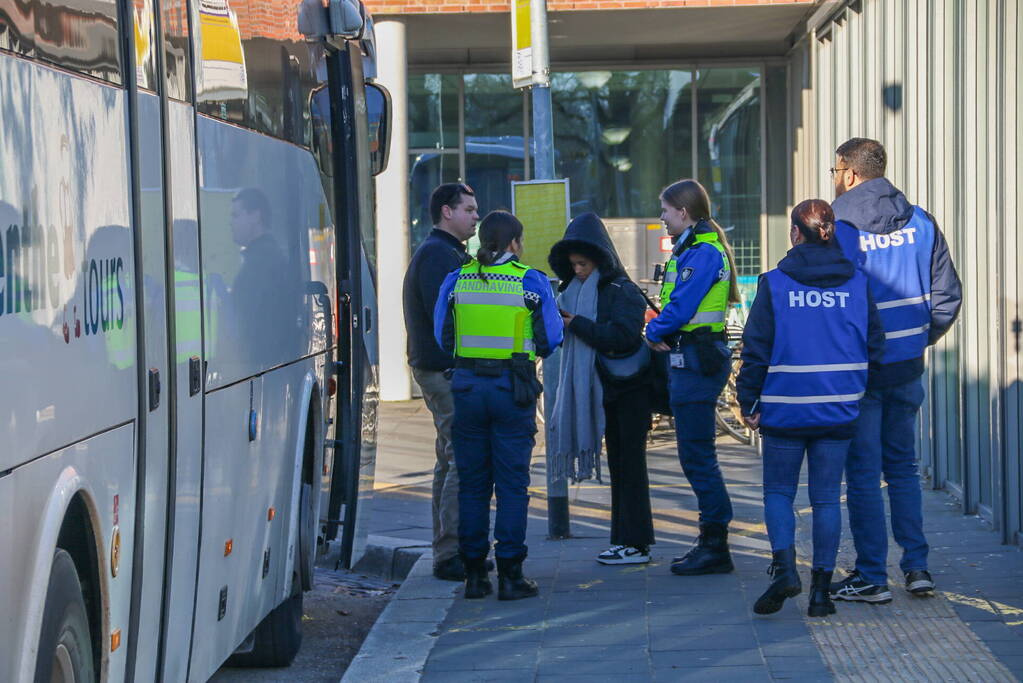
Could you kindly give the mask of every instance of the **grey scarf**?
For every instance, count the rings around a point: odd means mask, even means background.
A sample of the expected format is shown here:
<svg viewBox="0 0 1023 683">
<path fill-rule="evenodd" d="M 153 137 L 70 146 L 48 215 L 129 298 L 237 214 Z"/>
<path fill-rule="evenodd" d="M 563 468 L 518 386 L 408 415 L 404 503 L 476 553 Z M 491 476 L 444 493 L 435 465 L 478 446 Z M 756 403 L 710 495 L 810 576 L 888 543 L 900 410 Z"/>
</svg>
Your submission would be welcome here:
<svg viewBox="0 0 1023 683">
<path fill-rule="evenodd" d="M 574 482 L 595 476 L 601 482 L 600 460 L 601 442 L 605 427 L 602 385 L 596 373 L 596 351 L 567 330 L 561 350 L 559 380 L 550 429 L 553 468 L 552 479 L 559 480 L 568 477 Z M 597 315 L 597 287 L 600 277 L 599 271 L 595 269 L 582 283 L 575 277 L 558 298 L 558 306 L 567 312 L 595 320 Z"/>
</svg>

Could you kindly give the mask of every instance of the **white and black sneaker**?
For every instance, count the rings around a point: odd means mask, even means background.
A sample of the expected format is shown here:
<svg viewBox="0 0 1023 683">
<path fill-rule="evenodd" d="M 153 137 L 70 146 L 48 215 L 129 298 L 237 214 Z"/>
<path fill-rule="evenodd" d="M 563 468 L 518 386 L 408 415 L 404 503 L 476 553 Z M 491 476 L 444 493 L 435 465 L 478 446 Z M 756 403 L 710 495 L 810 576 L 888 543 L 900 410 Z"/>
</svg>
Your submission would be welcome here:
<svg viewBox="0 0 1023 683">
<path fill-rule="evenodd" d="M 848 574 L 846 578 L 839 582 L 831 584 L 829 592 L 833 600 L 857 601 L 875 604 L 885 604 L 892 601 L 892 595 L 887 585 L 876 585 L 868 582 L 862 578 L 858 571 L 854 570 Z"/>
<path fill-rule="evenodd" d="M 622 545 L 616 545 L 603 552 L 596 558 L 599 563 L 607 565 L 628 564 L 640 564 L 649 562 L 650 558 L 648 549 Z"/>
<path fill-rule="evenodd" d="M 927 570 L 913 570 L 905 573 L 906 585 L 907 591 L 916 596 L 926 596 L 933 593 L 935 586 L 933 579 Z"/>
</svg>

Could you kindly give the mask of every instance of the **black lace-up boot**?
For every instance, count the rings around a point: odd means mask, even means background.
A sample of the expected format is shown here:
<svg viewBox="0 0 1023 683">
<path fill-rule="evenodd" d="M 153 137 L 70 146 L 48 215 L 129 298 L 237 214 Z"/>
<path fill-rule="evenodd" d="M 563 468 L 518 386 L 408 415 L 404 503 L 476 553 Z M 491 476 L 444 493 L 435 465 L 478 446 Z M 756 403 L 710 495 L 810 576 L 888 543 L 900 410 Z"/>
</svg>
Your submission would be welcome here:
<svg viewBox="0 0 1023 683">
<path fill-rule="evenodd" d="M 830 587 L 833 571 L 827 571 L 820 569 L 813 569 L 811 576 L 811 587 L 809 596 L 808 617 L 825 617 L 835 613 L 836 609 L 830 595 Z"/>
<path fill-rule="evenodd" d="M 785 599 L 794 597 L 800 593 L 802 588 L 796 565 L 795 548 L 786 549 L 773 552 L 773 561 L 768 570 L 773 580 L 767 589 L 755 603 L 753 611 L 758 614 L 772 614 L 780 610 L 783 605 Z"/>
<path fill-rule="evenodd" d="M 485 558 L 468 558 L 463 556 L 463 560 L 466 575 L 464 597 L 468 599 L 480 599 L 485 597 L 493 592 L 493 587 L 488 575 L 487 564 Z"/>
<path fill-rule="evenodd" d="M 707 522 L 700 524 L 700 535 L 695 546 L 685 555 L 674 559 L 671 568 L 672 573 L 679 575 L 697 575 L 717 573 L 728 573 L 734 570 L 727 539 L 728 532 L 726 524 Z"/>
<path fill-rule="evenodd" d="M 525 558 L 523 555 L 515 558 L 497 558 L 497 565 L 499 577 L 499 585 L 498 600 L 515 600 L 537 596 L 539 592 L 537 584 L 530 579 L 524 577 L 522 571 L 522 564 Z"/>
</svg>

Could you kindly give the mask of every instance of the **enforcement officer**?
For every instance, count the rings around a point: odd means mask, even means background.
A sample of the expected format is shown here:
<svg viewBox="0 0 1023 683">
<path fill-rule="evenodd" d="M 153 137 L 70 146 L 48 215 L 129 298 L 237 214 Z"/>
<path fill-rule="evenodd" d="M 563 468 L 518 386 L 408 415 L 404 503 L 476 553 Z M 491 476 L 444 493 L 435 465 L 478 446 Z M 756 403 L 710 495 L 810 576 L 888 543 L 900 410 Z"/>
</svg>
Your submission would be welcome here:
<svg viewBox="0 0 1023 683">
<path fill-rule="evenodd" d="M 880 141 L 853 137 L 836 149 L 836 166 L 830 170 L 835 182 L 836 237 L 846 256 L 865 272 L 886 333 L 886 348 L 881 368 L 870 376 L 867 391 L 860 404 L 858 427 L 846 464 L 847 506 L 857 557 L 853 573 L 832 586 L 832 598 L 878 604 L 892 601 L 887 582 L 887 534 L 880 480 L 883 471 L 890 506 L 892 535 L 903 551 L 900 563 L 908 593 L 922 597 L 932 593 L 935 584 L 928 570 L 928 546 L 923 530 L 921 491 L 915 446 L 916 417 L 925 395 L 921 381 L 925 348 L 939 340 L 955 321 L 961 304 L 961 285 L 945 240 L 932 215 L 914 205 L 884 177 L 887 159 Z"/>
<path fill-rule="evenodd" d="M 813 512 L 813 558 L 808 616 L 823 617 L 836 611 L 828 595 L 841 533 L 840 493 L 843 472 L 858 413 L 858 402 L 865 392 L 870 363 L 879 364 L 884 350 L 884 333 L 864 275 L 843 255 L 836 242 L 834 215 L 827 202 L 815 198 L 798 204 L 791 213 L 790 240 L 793 247 L 775 269 L 763 275 L 743 332 L 742 366 L 737 381 L 738 398 L 747 425 L 763 433 L 763 491 L 765 520 L 772 549 L 771 584 L 753 606 L 756 614 L 770 614 L 780 610 L 785 599 L 800 594 L 802 587 L 796 565 L 793 504 L 805 452 L 809 476 L 809 496 Z"/>
<path fill-rule="evenodd" d="M 722 229 L 710 216 L 710 203 L 706 190 L 696 180 L 680 180 L 661 192 L 661 219 L 675 244 L 666 272 L 661 313 L 647 325 L 646 334 L 647 343 L 656 351 L 670 351 L 669 391 L 681 466 L 698 500 L 700 534 L 696 544 L 686 555 L 672 559 L 671 571 L 679 576 L 730 572 L 734 569 L 727 541 L 727 527 L 732 518 L 732 507 L 718 464 L 715 447 L 715 405 L 730 372 L 728 348 L 724 331 L 728 304 L 739 301 L 733 256 Z"/>
<path fill-rule="evenodd" d="M 563 325 L 546 275 L 517 261 L 522 249 L 523 225 L 509 212 L 495 211 L 483 218 L 479 230 L 481 245 L 474 260 L 449 274 L 441 285 L 434 313 L 434 334 L 442 349 L 456 356 L 451 388 L 454 397 L 453 446 L 459 478 L 459 546 L 466 573 L 465 598 L 485 598 L 492 590 L 485 563 L 489 550 L 489 505 L 496 491 L 497 507 L 494 531 L 500 600 L 514 600 L 538 595 L 537 583 L 523 577 L 522 564 L 527 554 L 525 539 L 528 507 L 529 463 L 534 444 L 536 400 L 542 388 L 535 375 L 535 358 L 548 356 L 562 341 Z"/>
</svg>

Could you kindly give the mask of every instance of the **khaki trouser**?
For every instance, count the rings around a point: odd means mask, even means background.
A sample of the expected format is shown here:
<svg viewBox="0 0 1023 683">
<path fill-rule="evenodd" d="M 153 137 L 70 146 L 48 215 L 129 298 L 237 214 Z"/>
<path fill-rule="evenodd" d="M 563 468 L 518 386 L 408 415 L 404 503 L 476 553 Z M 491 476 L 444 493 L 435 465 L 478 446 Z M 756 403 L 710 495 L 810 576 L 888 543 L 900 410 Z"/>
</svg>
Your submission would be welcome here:
<svg viewBox="0 0 1023 683">
<path fill-rule="evenodd" d="M 458 530 L 458 476 L 451 439 L 451 429 L 454 416 L 454 407 L 450 384 L 443 372 L 413 368 L 413 376 L 422 390 L 425 402 L 433 417 L 437 435 L 435 444 L 436 454 L 432 492 L 433 562 L 437 564 L 457 555 L 459 547 Z"/>
</svg>

